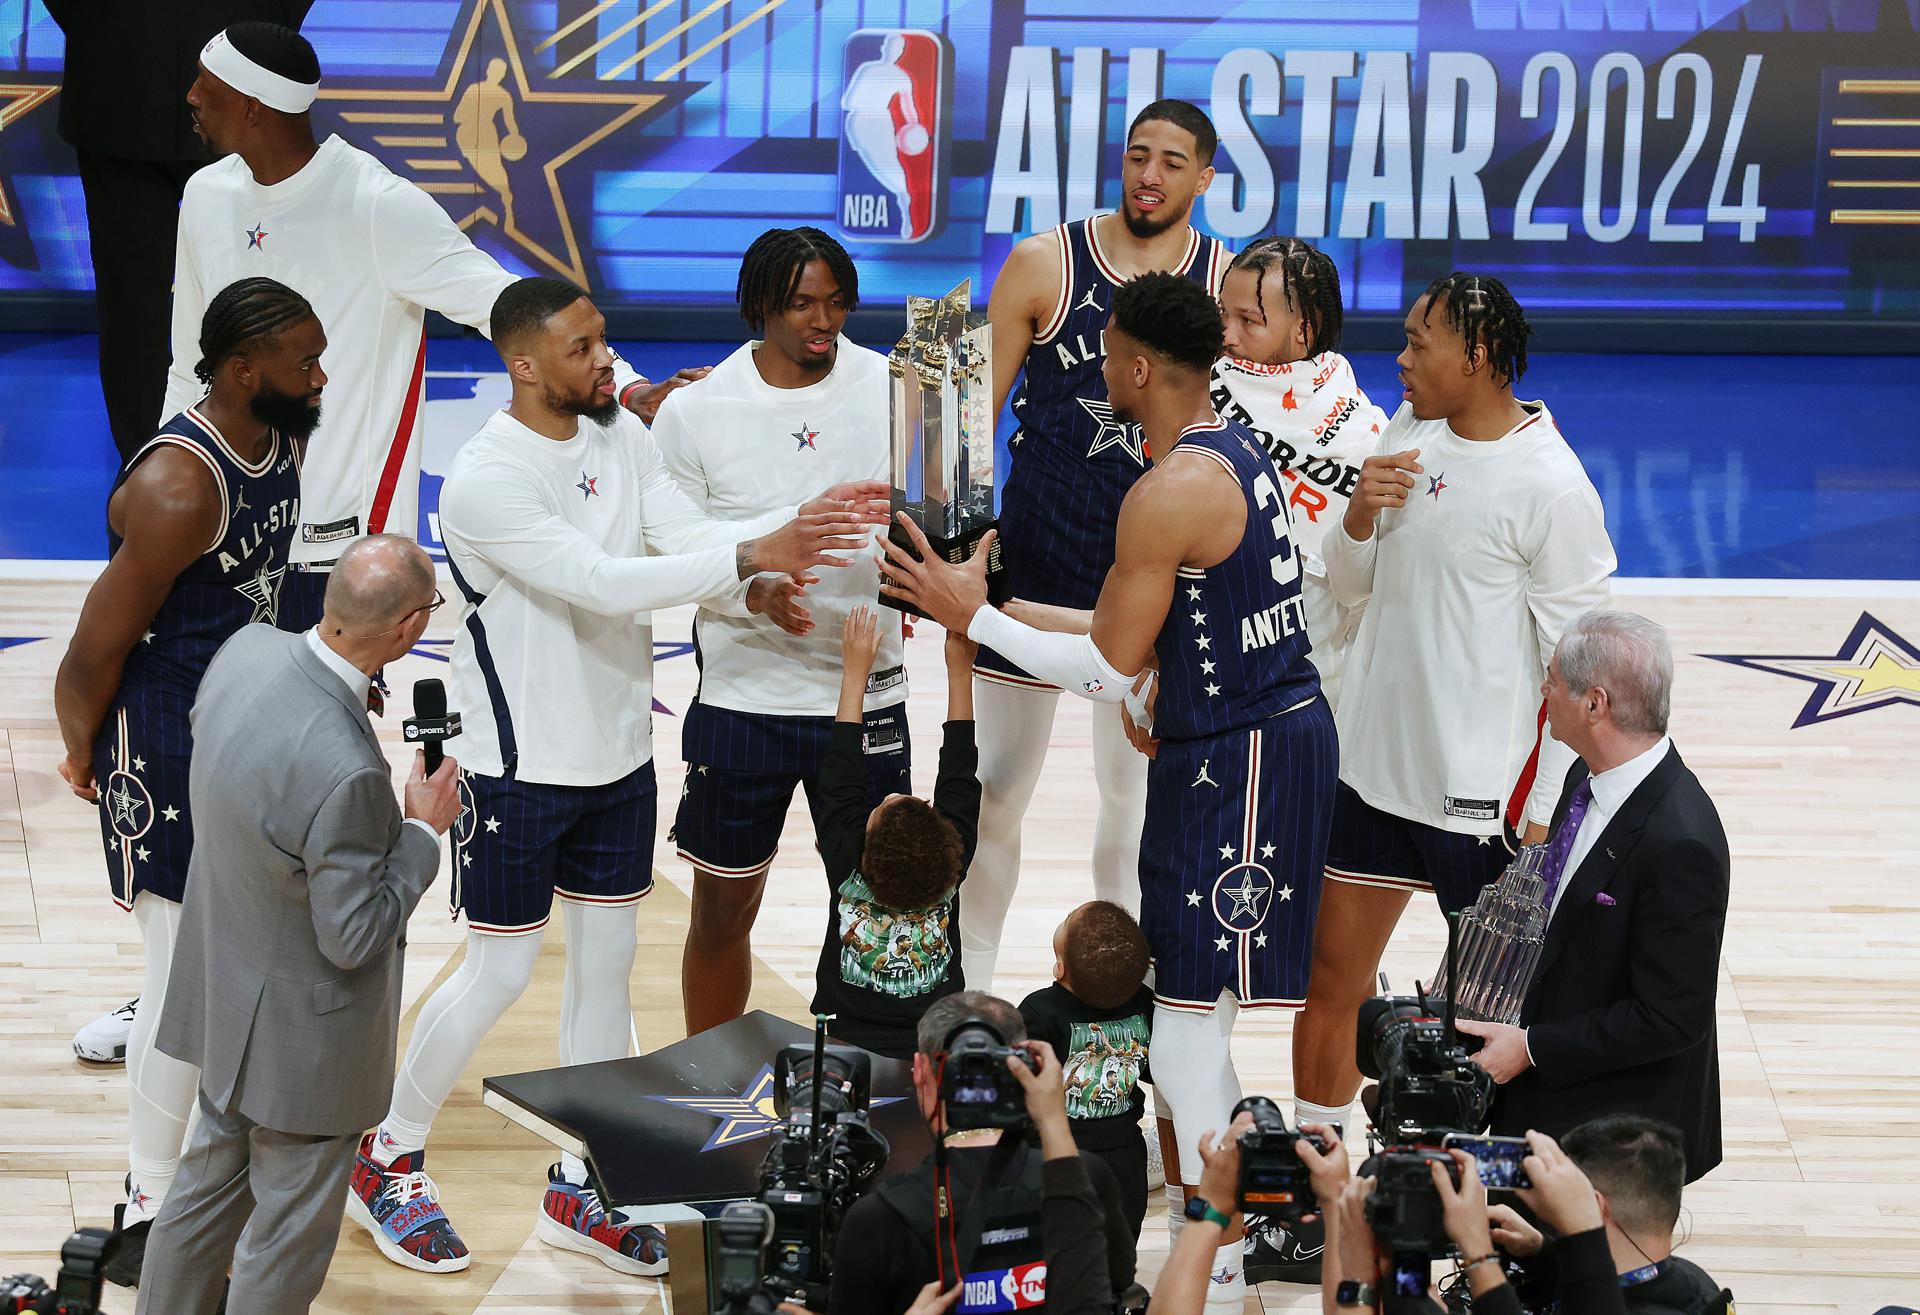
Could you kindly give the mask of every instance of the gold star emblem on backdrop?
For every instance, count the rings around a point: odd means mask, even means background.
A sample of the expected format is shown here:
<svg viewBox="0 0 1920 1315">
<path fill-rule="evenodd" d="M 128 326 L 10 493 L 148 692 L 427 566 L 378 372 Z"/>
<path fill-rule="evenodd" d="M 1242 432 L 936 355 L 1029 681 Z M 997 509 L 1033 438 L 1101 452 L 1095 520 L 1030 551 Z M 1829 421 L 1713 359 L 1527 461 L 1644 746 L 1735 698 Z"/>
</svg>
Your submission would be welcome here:
<svg viewBox="0 0 1920 1315">
<path fill-rule="evenodd" d="M 0 82 L 0 135 L 10 128 L 19 120 L 57 95 L 60 89 L 58 84 L 49 85 L 11 82 Z M 0 185 L 0 225 L 15 226 L 17 222 L 10 191 Z"/>
<path fill-rule="evenodd" d="M 1817 686 L 1792 725 L 1797 728 L 1894 704 L 1920 705 L 1920 649 L 1865 611 L 1835 654 L 1798 656 L 1733 655 L 1702 655 L 1712 659 L 1809 682 Z"/>
<path fill-rule="evenodd" d="M 505 0 L 474 0 L 463 21 L 454 25 L 440 71 L 431 83 L 397 80 L 365 85 L 322 85 L 319 108 L 338 121 L 341 135 L 441 200 L 463 230 L 491 224 L 532 262 L 585 286 L 591 280 L 575 227 L 563 171 L 609 137 L 646 116 L 677 106 L 704 84 L 545 79 L 532 83 Z"/>
</svg>

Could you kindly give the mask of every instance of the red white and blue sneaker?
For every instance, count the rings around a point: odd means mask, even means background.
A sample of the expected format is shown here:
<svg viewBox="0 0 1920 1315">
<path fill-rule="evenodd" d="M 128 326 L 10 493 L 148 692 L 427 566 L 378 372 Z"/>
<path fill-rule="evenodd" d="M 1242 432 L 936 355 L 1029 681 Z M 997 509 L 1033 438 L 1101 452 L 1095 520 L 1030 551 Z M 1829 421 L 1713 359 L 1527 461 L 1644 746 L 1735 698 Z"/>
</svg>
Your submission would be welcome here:
<svg viewBox="0 0 1920 1315">
<path fill-rule="evenodd" d="M 438 1202 L 438 1189 L 423 1169 L 425 1151 L 415 1151 L 395 1156 L 390 1163 L 383 1163 L 372 1155 L 375 1133 L 369 1133 L 361 1140 L 350 1184 L 345 1214 L 367 1230 L 384 1256 L 395 1263 L 414 1270 L 435 1273 L 457 1272 L 468 1268 L 472 1260 L 467 1248 L 452 1228 Z"/>
<path fill-rule="evenodd" d="M 550 1245 L 591 1255 L 614 1270 L 636 1276 L 658 1276 L 668 1271 L 665 1231 L 654 1225 L 623 1222 L 606 1212 L 592 1187 L 575 1184 L 565 1178 L 561 1164 L 554 1164 L 549 1171 L 549 1183 L 537 1221 L 536 1234 Z"/>
</svg>

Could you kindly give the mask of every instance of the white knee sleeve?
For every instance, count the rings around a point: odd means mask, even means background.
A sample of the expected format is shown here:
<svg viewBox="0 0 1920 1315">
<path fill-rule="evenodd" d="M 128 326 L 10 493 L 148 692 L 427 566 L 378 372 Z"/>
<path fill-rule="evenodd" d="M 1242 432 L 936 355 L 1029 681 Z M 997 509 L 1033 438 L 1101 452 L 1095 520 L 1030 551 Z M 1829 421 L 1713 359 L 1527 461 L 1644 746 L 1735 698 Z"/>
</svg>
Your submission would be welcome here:
<svg viewBox="0 0 1920 1315">
<path fill-rule="evenodd" d="M 976 849 L 965 883 L 960 928 L 963 971 L 970 989 L 990 990 L 1003 928 L 1018 879 L 1021 853 L 1021 825 L 1047 755 L 1058 692 L 1026 689 L 987 679 L 974 680 L 979 773 L 982 789 Z"/>
<path fill-rule="evenodd" d="M 1098 802 L 1092 857 L 1093 883 L 1096 898 L 1118 903 L 1137 918 L 1140 910 L 1139 859 L 1146 798 L 1148 759 L 1129 743 L 1118 709 L 1103 707 L 1092 708 L 1091 741 Z"/>
<path fill-rule="evenodd" d="M 146 891 L 135 897 L 134 912 L 144 945 L 145 967 L 140 1003 L 129 1036 L 126 1062 L 129 1098 L 129 1165 L 135 1189 L 136 1213 L 152 1218 L 177 1171 L 197 1093 L 199 1070 L 155 1049 L 154 1040 L 166 995 L 182 906 Z"/>
<path fill-rule="evenodd" d="M 422 1005 L 406 1056 L 397 1073 L 390 1112 L 381 1129 L 391 1141 L 385 1149 L 414 1150 L 424 1147 L 431 1124 L 488 1032 L 522 993 L 530 980 L 540 949 L 541 935 L 497 936 L 468 932 L 464 961 L 458 970 Z"/>
<path fill-rule="evenodd" d="M 1213 1011 L 1203 1014 L 1159 1006 L 1154 1013 L 1150 1053 L 1157 1107 L 1172 1117 L 1177 1140 L 1181 1179 L 1189 1186 L 1198 1184 L 1203 1167 L 1197 1148 L 1204 1132 L 1224 1133 L 1230 1121 L 1230 1112 L 1242 1095 L 1232 1061 L 1230 1039 L 1238 1009 L 1236 1000 L 1224 991 Z"/>
<path fill-rule="evenodd" d="M 636 905 L 604 906 L 561 899 L 567 944 L 559 1034 L 561 1065 L 596 1062 L 627 1057 L 634 1032 L 630 999 L 630 980 L 637 948 Z"/>
</svg>

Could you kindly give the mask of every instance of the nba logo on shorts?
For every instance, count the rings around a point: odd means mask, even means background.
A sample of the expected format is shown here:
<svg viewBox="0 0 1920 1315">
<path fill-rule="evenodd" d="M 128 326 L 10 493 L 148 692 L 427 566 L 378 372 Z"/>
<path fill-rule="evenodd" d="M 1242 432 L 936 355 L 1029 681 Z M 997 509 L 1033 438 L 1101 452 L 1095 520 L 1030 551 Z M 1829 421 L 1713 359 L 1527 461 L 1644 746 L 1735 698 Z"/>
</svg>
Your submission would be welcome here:
<svg viewBox="0 0 1920 1315">
<path fill-rule="evenodd" d="M 943 220 L 951 52 L 940 34 L 920 29 L 862 29 L 849 36 L 843 54 L 842 128 L 839 161 L 839 227 L 848 237 L 868 241 L 913 243 L 934 235 Z"/>
</svg>

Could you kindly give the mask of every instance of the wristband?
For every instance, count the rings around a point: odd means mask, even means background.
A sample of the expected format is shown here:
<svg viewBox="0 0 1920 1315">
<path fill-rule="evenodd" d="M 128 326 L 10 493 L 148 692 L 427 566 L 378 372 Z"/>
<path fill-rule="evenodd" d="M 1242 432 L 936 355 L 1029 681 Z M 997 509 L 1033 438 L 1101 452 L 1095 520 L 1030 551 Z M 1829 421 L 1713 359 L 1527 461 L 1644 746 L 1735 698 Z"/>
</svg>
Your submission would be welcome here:
<svg viewBox="0 0 1920 1315">
<path fill-rule="evenodd" d="M 1496 1254 L 1491 1252 L 1478 1258 L 1462 1263 L 1459 1268 L 1459 1272 L 1463 1275 L 1482 1265 L 1499 1262 Z"/>
<path fill-rule="evenodd" d="M 644 388 L 651 386 L 651 382 L 644 375 L 635 380 L 619 393 L 618 401 L 623 408 L 629 408 L 629 401 L 635 391 Z"/>
</svg>

